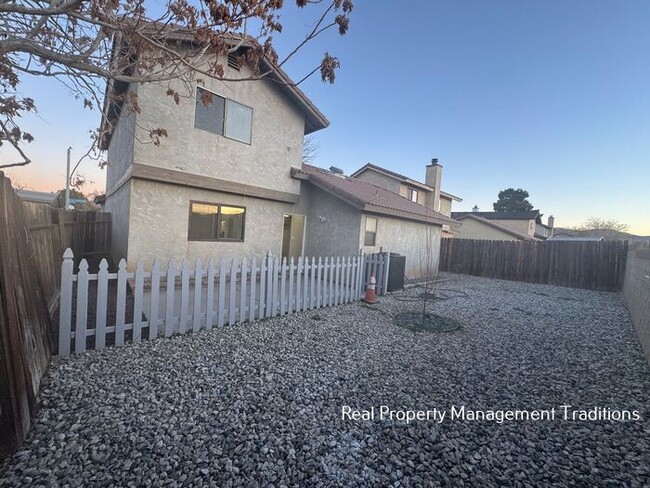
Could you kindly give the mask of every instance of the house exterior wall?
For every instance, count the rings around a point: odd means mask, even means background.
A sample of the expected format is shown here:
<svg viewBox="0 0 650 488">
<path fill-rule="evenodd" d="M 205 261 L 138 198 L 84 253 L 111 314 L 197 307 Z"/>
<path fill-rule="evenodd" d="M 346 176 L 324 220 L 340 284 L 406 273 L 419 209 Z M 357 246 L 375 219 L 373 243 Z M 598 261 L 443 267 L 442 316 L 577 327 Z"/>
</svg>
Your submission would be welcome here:
<svg viewBox="0 0 650 488">
<path fill-rule="evenodd" d="M 386 189 L 391 191 L 395 193 L 401 194 L 400 191 L 401 183 L 395 179 L 391 177 L 385 175 L 372 170 L 366 170 L 354 178 L 364 181 Z M 405 189 L 403 196 L 406 196 Z"/>
<path fill-rule="evenodd" d="M 440 225 L 428 225 L 423 223 L 393 218 L 380 215 L 363 214 L 359 235 L 359 247 L 366 253 L 373 253 L 381 251 L 397 253 L 406 256 L 406 264 L 405 273 L 408 278 L 413 279 L 437 274 L 440 250 L 440 242 L 442 229 Z M 368 216 L 377 218 L 377 232 L 375 246 L 364 246 L 365 226 L 365 220 Z M 429 273 L 427 273 L 427 247 L 430 251 Z"/>
<path fill-rule="evenodd" d="M 133 163 L 134 151 L 134 142 L 136 115 L 124 107 L 114 129 L 108 149 L 107 153 L 106 180 L 106 191 L 109 192 L 114 189 L 119 180 Z M 130 91 L 137 93 L 137 86 Z"/>
<path fill-rule="evenodd" d="M 449 217 L 451 216 L 452 204 L 452 200 L 444 197 L 441 197 L 440 202 L 440 207 L 439 212 Z"/>
<path fill-rule="evenodd" d="M 405 184 L 400 184 L 399 191 L 398 193 L 403 197 L 408 198 L 408 189 L 410 188 L 417 191 L 417 203 L 421 205 L 426 205 L 427 195 L 429 192 L 413 186 Z"/>
<path fill-rule="evenodd" d="M 137 116 L 139 139 L 148 140 L 148 128 L 165 127 L 169 136 L 161 138 L 160 146 L 136 144 L 134 158 L 137 163 L 177 170 L 297 194 L 300 188 L 300 183 L 290 177 L 290 167 L 300 167 L 305 121 L 304 116 L 271 81 L 256 81 L 226 82 L 204 77 L 202 87 L 221 96 L 253 108 L 251 145 L 194 127 L 194 117 L 196 98 L 196 84 L 192 83 L 189 87 L 179 80 L 161 83 L 148 83 L 139 88 L 138 101 L 142 111 Z M 228 67 L 224 62 L 227 77 L 246 77 L 250 71 L 244 67 L 240 72 Z M 165 93 L 169 87 L 181 94 L 178 105 Z"/>
<path fill-rule="evenodd" d="M 269 251 L 275 255 L 281 255 L 283 220 L 284 213 L 291 213 L 291 204 L 207 190 L 196 189 L 162 183 L 139 180 L 132 180 L 132 188 L 130 202 L 128 249 L 128 259 L 129 269 L 133 269 L 137 260 L 141 259 L 149 266 L 155 258 L 181 260 L 185 258 L 192 260 L 200 257 L 205 264 L 212 256 L 216 259 L 235 257 L 241 258 L 245 257 L 260 256 Z M 188 241 L 189 216 L 191 200 L 246 207 L 244 242 L 208 241 Z"/>
<path fill-rule="evenodd" d="M 535 222 L 533 219 L 527 220 L 520 220 L 506 219 L 502 220 L 498 219 L 489 219 L 493 222 L 501 225 L 519 233 L 533 237 L 535 229 Z"/>
<path fill-rule="evenodd" d="M 306 215 L 305 255 L 317 257 L 334 256 L 352 256 L 357 254 L 360 250 L 358 237 L 361 220 L 361 211 L 343 202 L 324 191 L 308 183 L 302 183 L 300 201 L 294 205 L 292 213 Z"/>
<path fill-rule="evenodd" d="M 131 188 L 131 181 L 128 181 L 106 199 L 102 210 L 111 213 L 111 254 L 114 262 L 118 263 L 121 258 L 127 258 L 128 251 L 129 218 L 130 210 Z"/>
<path fill-rule="evenodd" d="M 476 220 L 469 218 L 461 220 L 462 226 L 454 228 L 455 234 L 454 238 L 465 239 L 482 239 L 493 240 L 514 241 L 521 240 L 512 235 L 490 226 Z"/>
</svg>

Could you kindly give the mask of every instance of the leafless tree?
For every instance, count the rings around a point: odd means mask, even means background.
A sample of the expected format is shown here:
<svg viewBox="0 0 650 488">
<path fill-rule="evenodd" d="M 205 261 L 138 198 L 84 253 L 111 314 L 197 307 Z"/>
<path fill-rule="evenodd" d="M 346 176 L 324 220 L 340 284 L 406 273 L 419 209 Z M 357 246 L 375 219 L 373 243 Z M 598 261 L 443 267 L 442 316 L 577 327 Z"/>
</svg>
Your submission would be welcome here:
<svg viewBox="0 0 650 488">
<path fill-rule="evenodd" d="M 574 230 L 578 230 L 582 231 L 587 230 L 613 230 L 621 232 L 625 232 L 629 229 L 629 225 L 619 221 L 615 219 L 606 219 L 594 217 L 590 217 L 586 222 L 579 226 L 574 227 Z"/>
<path fill-rule="evenodd" d="M 319 143 L 315 141 L 314 136 L 312 135 L 308 135 L 304 137 L 303 142 L 302 163 L 307 164 L 313 164 L 318 153 L 319 147 Z"/>
<path fill-rule="evenodd" d="M 146 0 L 16 0 L 0 2 L 0 144 L 9 143 L 22 159 L 0 167 L 28 165 L 31 161 L 24 150 L 24 144 L 33 141 L 33 136 L 20 128 L 21 114 L 36 110 L 33 94 L 23 94 L 18 87 L 22 78 L 29 75 L 56 79 L 62 83 L 90 110 L 106 106 L 104 83 L 140 83 L 205 76 L 226 80 L 223 62 L 225 54 L 233 53 L 252 68 L 250 76 L 231 81 L 259 79 L 280 68 L 314 38 L 331 29 L 337 29 L 340 34 L 347 33 L 353 0 L 296 0 L 297 5 L 315 18 L 304 37 L 283 59 L 279 59 L 272 42 L 272 36 L 281 32 L 280 12 L 283 0 L 168 0 L 166 12 L 159 16 L 151 16 Z M 305 74 L 296 85 L 318 71 L 323 81 L 334 82 L 338 59 L 326 52 L 321 61 Z M 123 101 L 138 112 L 137 97 L 128 90 Z M 165 128 L 150 128 L 149 135 L 153 140 L 166 136 Z M 180 94 L 170 88 L 166 94 L 178 102 Z M 94 133 L 93 138 L 96 143 L 102 134 Z"/>
</svg>

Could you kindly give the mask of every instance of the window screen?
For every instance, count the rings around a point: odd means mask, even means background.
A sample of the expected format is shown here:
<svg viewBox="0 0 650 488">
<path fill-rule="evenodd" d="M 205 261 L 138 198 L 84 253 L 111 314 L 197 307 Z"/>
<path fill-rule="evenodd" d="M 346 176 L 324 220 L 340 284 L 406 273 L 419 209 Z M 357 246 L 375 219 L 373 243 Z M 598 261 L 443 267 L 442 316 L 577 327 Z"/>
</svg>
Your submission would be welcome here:
<svg viewBox="0 0 650 488">
<path fill-rule="evenodd" d="M 225 136 L 234 139 L 250 144 L 251 138 L 252 111 L 250 108 L 240 104 L 231 100 L 226 100 L 226 115 Z"/>
</svg>

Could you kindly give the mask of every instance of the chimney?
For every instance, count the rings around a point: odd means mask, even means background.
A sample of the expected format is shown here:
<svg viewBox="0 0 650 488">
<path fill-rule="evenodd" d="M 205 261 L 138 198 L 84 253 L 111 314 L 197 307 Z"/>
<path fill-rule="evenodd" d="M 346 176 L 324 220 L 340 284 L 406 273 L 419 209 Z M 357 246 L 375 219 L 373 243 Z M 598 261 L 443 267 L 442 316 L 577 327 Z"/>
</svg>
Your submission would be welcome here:
<svg viewBox="0 0 650 488">
<path fill-rule="evenodd" d="M 435 211 L 440 211 L 440 194 L 442 171 L 442 167 L 438 162 L 438 158 L 433 158 L 430 164 L 426 166 L 425 184 L 433 188 L 432 194 L 427 197 L 427 206 Z"/>
<path fill-rule="evenodd" d="M 551 237 L 553 236 L 554 226 L 554 216 L 550 215 L 548 218 L 548 227 L 550 228 L 550 232 L 549 237 Z"/>
<path fill-rule="evenodd" d="M 478 213 L 479 212 L 479 208 L 476 204 L 472 209 L 473 214 L 474 213 Z"/>
</svg>

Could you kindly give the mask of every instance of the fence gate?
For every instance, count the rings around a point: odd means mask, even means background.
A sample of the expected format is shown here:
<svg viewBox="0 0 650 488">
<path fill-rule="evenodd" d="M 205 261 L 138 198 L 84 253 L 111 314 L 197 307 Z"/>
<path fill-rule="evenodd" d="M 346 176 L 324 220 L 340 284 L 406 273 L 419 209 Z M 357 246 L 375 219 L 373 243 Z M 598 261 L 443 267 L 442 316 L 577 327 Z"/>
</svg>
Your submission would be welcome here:
<svg viewBox="0 0 650 488">
<path fill-rule="evenodd" d="M 122 259 L 116 272 L 109 272 L 107 260 L 101 259 L 98 273 L 89 273 L 87 259 L 82 259 L 75 274 L 73 252 L 66 249 L 61 270 L 61 288 L 59 314 L 59 356 L 67 357 L 71 352 L 80 353 L 93 348 L 99 350 L 111 345 L 121 346 L 128 342 L 138 343 L 142 340 L 224 326 L 357 301 L 362 297 L 374 271 L 377 282 L 377 295 L 385 294 L 388 262 L 383 255 L 360 255 L 350 257 L 300 258 L 296 261 L 267 254 L 260 259 L 223 259 L 218 263 L 212 259 L 204 265 L 200 259 L 192 263 L 185 259 L 179 266 L 173 259 L 164 265 L 157 259 L 148 270 L 139 260 L 133 272 L 127 271 L 126 261 Z"/>
</svg>

